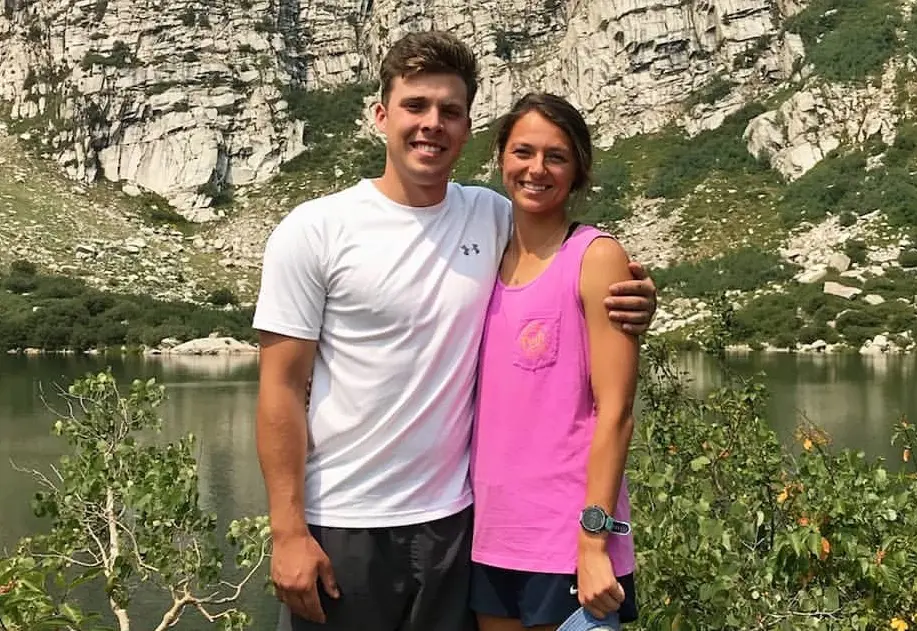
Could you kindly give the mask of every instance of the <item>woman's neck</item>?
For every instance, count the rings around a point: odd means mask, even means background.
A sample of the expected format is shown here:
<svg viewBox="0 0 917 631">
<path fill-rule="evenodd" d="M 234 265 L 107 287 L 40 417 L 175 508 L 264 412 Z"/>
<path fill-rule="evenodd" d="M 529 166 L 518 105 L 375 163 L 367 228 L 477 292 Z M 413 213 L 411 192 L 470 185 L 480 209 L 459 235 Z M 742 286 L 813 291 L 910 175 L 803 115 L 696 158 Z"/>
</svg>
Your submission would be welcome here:
<svg viewBox="0 0 917 631">
<path fill-rule="evenodd" d="M 550 256 L 562 242 L 565 234 L 571 224 L 563 212 L 538 214 L 515 211 L 512 244 L 513 248 L 521 255 Z"/>
</svg>

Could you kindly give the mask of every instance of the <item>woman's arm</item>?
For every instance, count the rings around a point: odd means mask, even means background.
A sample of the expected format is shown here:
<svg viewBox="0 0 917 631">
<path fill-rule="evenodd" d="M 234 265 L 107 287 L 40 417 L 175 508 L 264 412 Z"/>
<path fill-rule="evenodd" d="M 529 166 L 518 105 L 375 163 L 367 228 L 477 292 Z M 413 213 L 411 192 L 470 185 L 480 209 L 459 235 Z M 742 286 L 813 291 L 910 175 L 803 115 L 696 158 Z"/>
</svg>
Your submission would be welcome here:
<svg viewBox="0 0 917 631">
<path fill-rule="evenodd" d="M 597 410 L 597 424 L 590 448 L 587 469 L 587 486 L 584 506 L 595 505 L 602 507 L 608 514 L 613 514 L 619 494 L 634 423 L 632 411 L 636 388 L 639 356 L 639 339 L 622 329 L 622 324 L 609 320 L 604 302 L 610 284 L 631 278 L 626 252 L 615 240 L 600 238 L 593 241 L 584 255 L 580 279 L 580 290 L 588 333 L 592 388 Z M 615 579 L 607 551 L 607 534 L 594 535 L 581 530 L 579 534 L 579 574 L 581 602 L 599 616 L 617 609 L 623 594 Z"/>
</svg>

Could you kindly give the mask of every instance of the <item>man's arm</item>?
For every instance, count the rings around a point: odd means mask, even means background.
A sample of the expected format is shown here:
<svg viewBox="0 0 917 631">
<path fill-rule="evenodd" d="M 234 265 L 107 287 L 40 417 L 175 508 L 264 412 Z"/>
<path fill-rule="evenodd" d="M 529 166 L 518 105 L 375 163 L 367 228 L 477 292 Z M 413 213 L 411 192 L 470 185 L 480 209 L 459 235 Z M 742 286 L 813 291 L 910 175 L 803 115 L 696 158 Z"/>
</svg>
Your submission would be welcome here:
<svg viewBox="0 0 917 631">
<path fill-rule="evenodd" d="M 608 311 L 607 316 L 611 321 L 619 323 L 625 332 L 634 335 L 644 335 L 649 328 L 656 311 L 657 305 L 656 287 L 652 279 L 642 265 L 636 262 L 629 262 L 628 267 L 632 276 L 622 278 L 610 285 L 604 304 Z"/>
<path fill-rule="evenodd" d="M 328 594 L 336 598 L 337 590 L 330 561 L 316 541 L 311 537 L 305 518 L 304 480 L 308 442 L 305 393 L 312 373 L 317 344 L 314 340 L 298 339 L 262 331 L 260 335 L 261 352 L 256 431 L 257 450 L 267 493 L 273 542 L 272 577 L 279 598 L 301 617 L 323 623 L 325 618 L 318 596 L 316 580 L 320 578 Z"/>
<path fill-rule="evenodd" d="M 588 332 L 592 387 L 597 411 L 597 424 L 590 447 L 587 469 L 587 485 L 584 506 L 597 505 L 613 516 L 617 504 L 634 423 L 632 411 L 636 388 L 639 356 L 639 339 L 625 332 L 621 324 L 614 322 L 609 323 L 604 302 L 608 286 L 630 277 L 626 255 L 621 246 L 611 239 L 596 239 L 586 251 L 582 266 L 580 287 Z M 578 572 L 581 602 L 596 615 L 602 616 L 617 609 L 624 596 L 607 553 L 607 535 L 593 535 L 581 530 L 579 536 Z"/>
<path fill-rule="evenodd" d="M 313 366 L 317 343 L 312 340 L 303 340 L 262 332 L 260 338 L 259 393 L 256 426 L 257 451 L 266 488 L 271 524 L 276 534 L 307 533 L 303 482 L 305 474 L 305 462 L 307 451 L 307 425 L 305 409 L 305 394 Z"/>
</svg>

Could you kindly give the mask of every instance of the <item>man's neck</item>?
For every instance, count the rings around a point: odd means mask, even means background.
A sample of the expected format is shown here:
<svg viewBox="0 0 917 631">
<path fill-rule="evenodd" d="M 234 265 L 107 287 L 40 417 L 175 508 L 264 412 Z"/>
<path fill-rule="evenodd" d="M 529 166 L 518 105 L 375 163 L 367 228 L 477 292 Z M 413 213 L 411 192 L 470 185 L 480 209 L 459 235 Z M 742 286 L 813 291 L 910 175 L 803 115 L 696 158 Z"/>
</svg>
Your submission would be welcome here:
<svg viewBox="0 0 917 631">
<path fill-rule="evenodd" d="M 447 181 L 428 186 L 422 186 L 405 182 L 391 167 L 387 167 L 383 175 L 373 181 L 377 189 L 385 196 L 394 202 L 401 205 L 418 208 L 430 207 L 439 204 L 445 199 L 448 183 Z"/>
</svg>

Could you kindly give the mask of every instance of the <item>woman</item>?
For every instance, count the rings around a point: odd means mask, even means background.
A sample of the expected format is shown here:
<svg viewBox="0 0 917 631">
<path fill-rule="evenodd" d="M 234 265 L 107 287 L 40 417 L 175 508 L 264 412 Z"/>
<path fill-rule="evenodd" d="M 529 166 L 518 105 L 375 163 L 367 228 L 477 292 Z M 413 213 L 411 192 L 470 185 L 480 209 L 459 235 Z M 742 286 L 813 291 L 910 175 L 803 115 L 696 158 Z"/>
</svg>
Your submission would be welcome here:
<svg viewBox="0 0 917 631">
<path fill-rule="evenodd" d="M 618 243 L 596 229 L 570 222 L 571 197 L 588 187 L 592 158 L 590 132 L 580 113 L 565 100 L 549 94 L 529 94 L 518 102 L 497 129 L 497 156 L 504 186 L 513 203 L 514 231 L 502 262 L 489 308 L 481 351 L 472 469 L 475 510 L 471 606 L 477 614 L 481 631 L 517 631 L 524 628 L 554 629 L 581 606 L 597 618 L 635 620 L 633 542 L 627 525 L 629 506 L 624 471 L 633 426 L 632 407 L 637 380 L 638 340 L 608 320 L 602 301 L 610 284 L 630 277 L 627 255 Z"/>
</svg>

